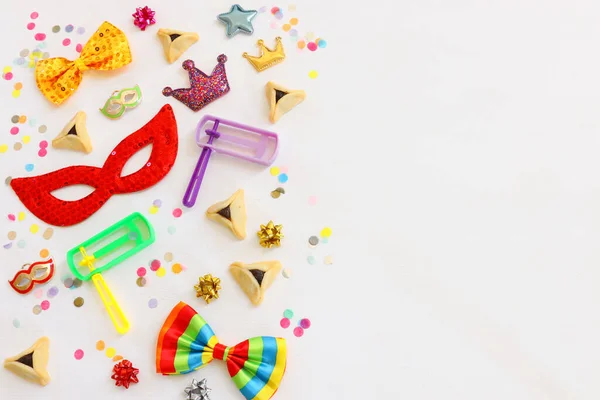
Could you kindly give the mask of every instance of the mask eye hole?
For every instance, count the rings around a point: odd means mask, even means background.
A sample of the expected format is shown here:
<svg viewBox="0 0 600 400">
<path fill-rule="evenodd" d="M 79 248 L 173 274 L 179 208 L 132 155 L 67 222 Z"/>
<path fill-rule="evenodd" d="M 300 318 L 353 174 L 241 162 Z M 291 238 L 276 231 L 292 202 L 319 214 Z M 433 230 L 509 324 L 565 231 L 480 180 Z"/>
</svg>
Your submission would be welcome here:
<svg viewBox="0 0 600 400">
<path fill-rule="evenodd" d="M 112 102 L 106 107 L 106 111 L 111 114 L 115 114 L 119 112 L 119 111 L 122 107 L 122 105 L 118 103 Z"/>
<path fill-rule="evenodd" d="M 17 280 L 14 285 L 20 288 L 24 288 L 28 287 L 31 283 L 31 281 L 27 276 L 23 275 L 21 275 Z"/>
<path fill-rule="evenodd" d="M 34 269 L 33 274 L 34 278 L 39 279 L 43 278 L 47 275 L 48 267 L 40 267 Z"/>
<path fill-rule="evenodd" d="M 126 93 L 124 97 L 125 102 L 129 103 L 130 102 L 137 97 L 135 93 Z"/>
</svg>

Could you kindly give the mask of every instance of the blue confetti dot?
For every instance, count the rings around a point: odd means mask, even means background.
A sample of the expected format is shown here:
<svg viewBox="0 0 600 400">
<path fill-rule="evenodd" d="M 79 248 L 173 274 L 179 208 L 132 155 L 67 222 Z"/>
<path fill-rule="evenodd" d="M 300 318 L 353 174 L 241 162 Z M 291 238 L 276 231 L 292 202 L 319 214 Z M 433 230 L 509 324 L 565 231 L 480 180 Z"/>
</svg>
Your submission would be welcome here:
<svg viewBox="0 0 600 400">
<path fill-rule="evenodd" d="M 73 31 L 74 28 L 73 25 L 70 24 L 65 27 L 65 31 L 69 33 Z"/>
<path fill-rule="evenodd" d="M 326 237 L 322 237 L 321 239 L 321 243 L 323 244 L 327 244 L 328 242 L 328 238 Z"/>
<path fill-rule="evenodd" d="M 27 245 L 26 244 L 25 240 L 20 240 L 17 244 L 17 245 L 19 248 L 23 248 Z"/>
<path fill-rule="evenodd" d="M 35 126 L 37 122 L 38 121 L 34 118 L 30 118 L 29 121 L 29 125 L 31 126 Z"/>
<path fill-rule="evenodd" d="M 13 325 L 15 328 L 19 328 L 20 326 L 20 322 L 19 320 L 15 318 L 13 321 Z"/>
<path fill-rule="evenodd" d="M 278 176 L 278 177 L 279 182 L 282 183 L 286 183 L 288 180 L 288 175 L 284 173 L 283 173 Z"/>
<path fill-rule="evenodd" d="M 307 257 L 307 260 L 309 264 L 313 265 L 317 262 L 316 261 L 315 257 L 311 255 Z"/>
<path fill-rule="evenodd" d="M 46 42 L 42 42 L 38 44 L 38 48 L 41 49 L 47 48 L 45 47 L 47 46 Z"/>
<path fill-rule="evenodd" d="M 318 43 L 318 47 L 321 48 L 325 48 L 327 46 L 327 42 L 323 39 L 320 39 Z"/>
<path fill-rule="evenodd" d="M 177 231 L 176 230 L 175 226 L 169 226 L 168 228 L 168 232 L 169 234 L 173 234 Z"/>
<path fill-rule="evenodd" d="M 34 167 L 34 165 L 32 164 L 27 164 L 25 165 L 25 169 L 28 173 L 29 172 L 33 171 Z"/>
</svg>

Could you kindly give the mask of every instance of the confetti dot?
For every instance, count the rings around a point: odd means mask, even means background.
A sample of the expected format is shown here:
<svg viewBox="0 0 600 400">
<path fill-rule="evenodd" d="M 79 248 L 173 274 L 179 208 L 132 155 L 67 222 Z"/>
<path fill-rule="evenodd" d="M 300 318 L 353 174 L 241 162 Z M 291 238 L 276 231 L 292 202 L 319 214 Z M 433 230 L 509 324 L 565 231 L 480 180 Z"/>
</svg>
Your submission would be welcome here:
<svg viewBox="0 0 600 400">
<path fill-rule="evenodd" d="M 24 85 L 20 82 L 18 82 L 14 85 L 14 89 L 17 90 L 21 90 L 23 86 Z"/>
<path fill-rule="evenodd" d="M 324 263 L 327 265 L 332 265 L 333 263 L 333 257 L 331 255 L 324 257 Z"/>
<path fill-rule="evenodd" d="M 73 279 L 71 278 L 66 278 L 63 283 L 66 288 L 71 288 L 73 285 Z"/>
<path fill-rule="evenodd" d="M 323 39 L 318 39 L 318 47 L 321 48 L 325 48 L 327 46 L 327 42 Z"/>
<path fill-rule="evenodd" d="M 27 29 L 29 30 L 33 30 L 35 27 L 36 26 L 35 23 L 31 22 L 27 24 Z"/>
<path fill-rule="evenodd" d="M 156 308 L 158 304 L 158 302 L 156 298 L 151 298 L 148 302 L 148 307 L 152 309 Z"/>
<path fill-rule="evenodd" d="M 321 243 L 323 244 L 327 244 L 329 240 L 329 238 L 328 237 L 324 237 L 323 239 L 322 237 Z"/>
<path fill-rule="evenodd" d="M 308 75 L 311 79 L 314 79 L 318 77 L 318 72 L 315 70 L 311 70 Z"/>
<path fill-rule="evenodd" d="M 1 146 L 0 144 L 0 153 L 5 153 L 7 151 L 8 147 L 6 144 L 2 144 Z"/>
<path fill-rule="evenodd" d="M 309 244 L 311 247 L 315 247 L 319 242 L 319 238 L 316 236 L 311 236 L 308 240 Z"/>
<path fill-rule="evenodd" d="M 39 147 L 43 149 L 47 148 L 48 146 L 48 142 L 46 140 L 42 140 L 39 144 Z"/>
<path fill-rule="evenodd" d="M 16 126 L 15 126 L 10 129 L 10 131 L 11 135 L 15 135 L 19 133 L 19 128 Z"/>
<path fill-rule="evenodd" d="M 104 350 L 105 346 L 105 345 L 104 341 L 100 340 L 99 341 L 98 340 L 96 344 L 96 348 L 99 352 L 100 351 Z"/>
<path fill-rule="evenodd" d="M 58 33 L 60 30 L 61 29 L 59 25 L 56 25 L 52 27 L 52 32 L 54 33 Z"/>
<path fill-rule="evenodd" d="M 175 218 L 177 218 L 181 217 L 182 213 L 182 210 L 179 208 L 175 208 L 172 213 Z"/>
<path fill-rule="evenodd" d="M 49 250 L 44 248 L 45 249 L 40 250 L 39 255 L 41 258 L 45 258 L 48 257 L 49 253 Z"/>
<path fill-rule="evenodd" d="M 273 176 L 277 176 L 279 174 L 280 170 L 278 167 L 271 167 L 270 170 L 270 174 Z"/>
<path fill-rule="evenodd" d="M 85 32 L 85 28 L 83 27 L 78 27 L 77 29 L 77 33 L 80 34 L 84 34 Z"/>
<path fill-rule="evenodd" d="M 278 23 L 276 21 L 272 21 L 274 22 L 271 22 L 270 27 L 273 29 L 277 29 L 278 27 Z"/>
<path fill-rule="evenodd" d="M 34 118 L 29 118 L 29 125 L 31 126 L 35 126 L 37 124 L 37 120 Z"/>
<path fill-rule="evenodd" d="M 14 77 L 13 76 L 12 72 L 7 72 L 9 73 L 4 74 L 4 79 L 6 80 L 10 80 Z"/>
<path fill-rule="evenodd" d="M 19 121 L 19 116 L 17 115 L 13 115 L 11 118 L 11 122 L 14 123 L 18 123 Z"/>
<path fill-rule="evenodd" d="M 153 201 L 153 205 L 156 207 L 160 208 L 162 204 L 162 201 L 159 199 L 157 199 Z"/>
<path fill-rule="evenodd" d="M 43 238 L 46 240 L 48 240 L 52 238 L 54 232 L 53 228 L 49 227 L 44 231 L 43 236 Z"/>
<path fill-rule="evenodd" d="M 48 300 L 44 300 L 43 302 L 42 300 L 41 307 L 43 311 L 44 309 L 44 311 L 49 309 L 50 307 L 50 302 Z"/>
<path fill-rule="evenodd" d="M 39 13 L 34 11 L 34 12 L 31 13 L 30 16 L 31 19 L 37 19 L 39 15 Z"/>
<path fill-rule="evenodd" d="M 292 25 L 297 25 L 298 23 L 298 19 L 296 18 L 291 18 L 289 22 Z"/>
<path fill-rule="evenodd" d="M 27 164 L 25 165 L 25 169 L 28 173 L 29 172 L 33 171 L 34 167 L 34 165 L 32 164 Z"/>
<path fill-rule="evenodd" d="M 34 37 L 36 41 L 42 41 L 46 39 L 46 35 L 43 33 L 36 33 Z"/>
<path fill-rule="evenodd" d="M 58 294 L 59 290 L 56 286 L 54 286 L 48 290 L 47 293 L 47 297 L 52 298 L 56 296 Z"/>
<path fill-rule="evenodd" d="M 15 318 L 14 320 L 13 318 L 13 325 L 15 328 L 19 328 L 20 326 L 20 322 L 19 320 Z"/>
<path fill-rule="evenodd" d="M 123 357 L 119 355 L 118 355 L 112 358 L 113 363 L 114 362 L 119 361 L 123 359 Z"/>
<path fill-rule="evenodd" d="M 47 154 L 47 150 L 45 149 L 40 149 L 38 152 L 38 156 L 43 157 L 45 157 Z"/>
<path fill-rule="evenodd" d="M 287 279 L 291 278 L 292 272 L 289 268 L 285 268 L 284 270 L 283 268 L 282 275 Z"/>
<path fill-rule="evenodd" d="M 67 46 L 70 45 L 71 41 L 69 38 L 65 38 L 62 42 L 63 46 Z"/>
<path fill-rule="evenodd" d="M 14 60 L 14 63 L 17 65 L 24 65 L 26 60 L 23 58 L 18 58 Z"/>
<path fill-rule="evenodd" d="M 75 288 L 79 288 L 82 284 L 82 280 L 78 279 L 80 278 L 75 278 L 73 281 L 73 287 Z"/>
<path fill-rule="evenodd" d="M 305 37 L 306 39 L 310 41 L 311 40 L 314 38 L 314 33 L 312 32 L 308 32 Z"/>
<path fill-rule="evenodd" d="M 167 262 L 171 262 L 173 259 L 173 254 L 170 252 L 166 252 L 164 256 L 164 260 Z"/>
<path fill-rule="evenodd" d="M 105 353 L 107 357 L 111 358 L 116 355 L 116 350 L 114 348 L 110 347 L 106 349 Z"/>
<path fill-rule="evenodd" d="M 137 275 L 140 277 L 142 277 L 146 275 L 147 271 L 145 267 L 141 267 L 137 269 Z"/>
<path fill-rule="evenodd" d="M 280 322 L 280 326 L 285 329 L 289 327 L 291 322 L 290 321 L 288 318 L 282 318 Z"/>
<path fill-rule="evenodd" d="M 182 272 L 182 266 L 178 263 L 176 263 L 172 265 L 172 272 L 176 274 L 180 274 L 178 273 Z"/>
<path fill-rule="evenodd" d="M 300 320 L 300 327 L 304 328 L 302 329 L 306 329 L 310 328 L 311 324 L 310 320 L 308 318 L 304 318 Z"/>
<path fill-rule="evenodd" d="M 12 231 L 8 232 L 7 236 L 9 240 L 14 240 L 16 238 L 17 234 L 15 231 Z"/>
<path fill-rule="evenodd" d="M 286 32 L 290 31 L 291 27 L 292 26 L 288 24 L 284 24 L 282 27 L 282 30 Z"/>
<path fill-rule="evenodd" d="M 149 213 L 152 214 L 156 214 L 158 211 L 158 207 L 157 207 L 153 205 L 153 206 L 150 207 Z"/>
<path fill-rule="evenodd" d="M 41 305 L 35 305 L 32 310 L 35 315 L 39 315 L 41 313 L 42 309 L 40 306 Z"/>
<path fill-rule="evenodd" d="M 16 151 L 20 151 L 22 148 L 22 144 L 19 142 L 18 142 L 13 145 L 13 149 Z"/>
<path fill-rule="evenodd" d="M 314 265 L 316 262 L 316 261 L 315 257 L 311 255 L 307 257 L 307 261 L 310 265 Z"/>
<path fill-rule="evenodd" d="M 81 360 L 83 358 L 84 354 L 83 350 L 82 349 L 78 349 L 74 352 L 74 356 L 76 360 Z"/>
<path fill-rule="evenodd" d="M 279 12 L 275 13 L 275 17 L 280 20 L 282 19 L 284 15 L 283 14 L 281 11 L 277 11 Z"/>
<path fill-rule="evenodd" d="M 138 287 L 142 287 L 146 285 L 147 281 L 144 277 L 139 277 L 136 279 L 136 283 Z"/>
<path fill-rule="evenodd" d="M 309 196 L 309 197 L 308 201 L 309 205 L 313 206 L 317 204 L 317 197 L 315 196 Z"/>
<path fill-rule="evenodd" d="M 288 175 L 284 173 L 283 173 L 278 176 L 278 181 L 281 183 L 286 183 L 288 180 Z"/>
<path fill-rule="evenodd" d="M 77 44 L 76 46 L 76 50 L 79 54 L 81 52 L 83 47 L 82 44 Z"/>
<path fill-rule="evenodd" d="M 306 45 L 306 43 L 302 40 L 301 40 L 297 42 L 297 47 L 300 49 L 304 49 Z"/>
<path fill-rule="evenodd" d="M 332 233 L 332 229 L 330 227 L 326 227 L 322 229 L 321 234 L 320 232 L 321 237 L 330 237 Z"/>
<path fill-rule="evenodd" d="M 5 68 L 4 66 L 3 73 L 7 73 L 12 71 L 12 67 L 8 66 L 6 66 Z"/>
<path fill-rule="evenodd" d="M 271 13 L 274 15 L 281 10 L 280 9 L 279 7 L 274 7 L 272 8 L 271 9 Z"/>
<path fill-rule="evenodd" d="M 23 221 L 25 218 L 25 213 L 21 211 L 21 212 L 18 213 L 18 221 Z"/>
<path fill-rule="evenodd" d="M 169 234 L 174 234 L 176 231 L 176 227 L 174 226 L 169 226 L 167 230 Z"/>
<path fill-rule="evenodd" d="M 161 266 L 160 261 L 155 259 L 154 261 L 153 259 L 150 265 L 150 269 L 153 271 L 157 271 L 160 267 Z"/>
<path fill-rule="evenodd" d="M 84 303 L 84 299 L 81 297 L 76 297 L 73 302 L 74 306 L 79 308 L 79 307 L 83 306 Z"/>
<path fill-rule="evenodd" d="M 8 214 L 7 218 L 11 221 L 15 221 L 16 220 L 16 216 L 13 214 Z"/>
<path fill-rule="evenodd" d="M 316 43 L 312 42 L 310 42 L 307 44 L 307 48 L 311 51 L 315 51 L 317 50 L 317 46 Z"/>
<path fill-rule="evenodd" d="M 24 248 L 26 245 L 26 241 L 24 240 L 20 240 L 17 244 L 18 247 L 20 248 Z"/>
<path fill-rule="evenodd" d="M 38 128 L 38 132 L 41 133 L 45 133 L 47 131 L 47 127 L 46 125 L 42 125 Z"/>
<path fill-rule="evenodd" d="M 283 314 L 284 317 L 290 319 L 292 319 L 294 315 L 293 311 L 290 309 L 286 309 Z"/>
<path fill-rule="evenodd" d="M 30 227 L 30 231 L 32 234 L 36 234 L 39 230 L 39 226 L 35 224 L 32 224 Z"/>
<path fill-rule="evenodd" d="M 158 277 L 162 277 L 165 276 L 166 272 L 166 269 L 164 267 L 160 267 L 156 272 L 156 274 Z"/>
<path fill-rule="evenodd" d="M 280 197 L 281 193 L 279 191 L 275 190 L 274 189 L 271 193 L 271 197 L 276 199 Z"/>
<path fill-rule="evenodd" d="M 304 332 L 304 330 L 303 328 L 298 326 L 299 327 L 294 328 L 293 332 L 296 337 L 300 337 L 303 336 Z"/>
<path fill-rule="evenodd" d="M 73 31 L 74 27 L 74 26 L 70 24 L 66 26 L 65 29 L 66 32 L 69 33 Z"/>
</svg>

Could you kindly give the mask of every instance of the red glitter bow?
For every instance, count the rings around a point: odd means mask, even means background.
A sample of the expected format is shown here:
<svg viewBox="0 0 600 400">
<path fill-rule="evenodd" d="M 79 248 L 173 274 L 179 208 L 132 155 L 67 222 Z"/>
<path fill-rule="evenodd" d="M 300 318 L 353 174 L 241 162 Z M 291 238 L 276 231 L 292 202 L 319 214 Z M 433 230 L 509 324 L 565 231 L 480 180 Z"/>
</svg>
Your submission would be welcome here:
<svg viewBox="0 0 600 400">
<path fill-rule="evenodd" d="M 89 166 L 71 166 L 40 176 L 12 179 L 11 186 L 23 204 L 37 217 L 48 224 L 59 226 L 70 226 L 83 221 L 96 212 L 114 194 L 123 194 L 143 190 L 156 184 L 170 171 L 176 159 L 178 148 L 177 124 L 171 106 L 167 104 L 161 108 L 158 114 L 143 127 L 121 141 L 114 149 L 101 168 Z M 51 194 L 54 190 L 77 184 L 88 185 L 96 189 L 84 198 L 74 201 L 60 200 Z M 126 162 L 139 150 L 151 144 L 152 151 L 147 163 L 138 171 L 123 177 L 121 173 Z"/>
<path fill-rule="evenodd" d="M 113 368 L 113 375 L 110 377 L 115 380 L 115 386 L 124 386 L 127 390 L 131 383 L 138 383 L 139 381 L 137 376 L 139 373 L 139 369 L 133 367 L 131 362 L 128 360 L 124 360 L 117 364 Z"/>
</svg>

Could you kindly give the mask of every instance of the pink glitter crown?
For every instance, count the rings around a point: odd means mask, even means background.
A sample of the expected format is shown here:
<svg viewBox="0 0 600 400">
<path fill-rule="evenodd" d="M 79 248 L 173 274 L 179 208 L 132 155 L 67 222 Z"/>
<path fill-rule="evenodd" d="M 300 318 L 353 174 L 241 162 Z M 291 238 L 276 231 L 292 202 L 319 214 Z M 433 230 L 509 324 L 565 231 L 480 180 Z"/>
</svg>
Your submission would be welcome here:
<svg viewBox="0 0 600 400">
<path fill-rule="evenodd" d="M 182 63 L 183 70 L 188 71 L 190 84 L 190 88 L 183 88 L 174 90 L 170 87 L 165 87 L 162 92 L 164 96 L 171 96 L 183 103 L 194 111 L 198 111 L 213 101 L 228 93 L 230 89 L 226 74 L 224 63 L 228 60 L 224 54 L 220 54 L 217 58 L 218 63 L 209 77 L 203 72 L 195 67 L 193 60 L 187 60 Z"/>
</svg>

